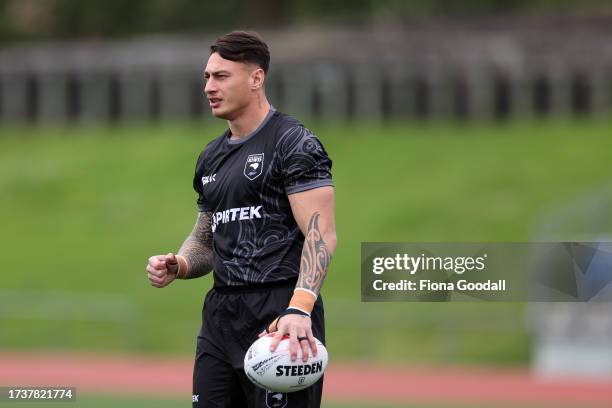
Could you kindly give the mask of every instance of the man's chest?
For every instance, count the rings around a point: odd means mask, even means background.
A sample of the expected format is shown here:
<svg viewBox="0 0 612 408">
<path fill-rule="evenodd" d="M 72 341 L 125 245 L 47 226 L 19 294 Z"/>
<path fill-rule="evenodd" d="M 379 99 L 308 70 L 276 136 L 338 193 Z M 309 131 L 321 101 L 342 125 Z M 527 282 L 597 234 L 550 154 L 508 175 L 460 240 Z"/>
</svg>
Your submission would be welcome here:
<svg viewBox="0 0 612 408">
<path fill-rule="evenodd" d="M 242 146 L 218 153 L 206 158 L 206 164 L 200 176 L 204 195 L 209 203 L 214 206 L 227 205 L 237 206 L 251 204 L 260 198 L 264 185 L 275 181 L 276 177 L 274 170 L 274 152 L 264 146 Z"/>
</svg>

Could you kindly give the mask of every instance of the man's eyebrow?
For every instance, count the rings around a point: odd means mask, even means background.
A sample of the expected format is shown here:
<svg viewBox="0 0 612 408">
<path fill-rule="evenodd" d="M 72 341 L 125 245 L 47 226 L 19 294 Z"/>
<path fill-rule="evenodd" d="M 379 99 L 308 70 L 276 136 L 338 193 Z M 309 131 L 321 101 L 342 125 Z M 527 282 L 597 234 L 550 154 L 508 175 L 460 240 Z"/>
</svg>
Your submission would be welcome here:
<svg viewBox="0 0 612 408">
<path fill-rule="evenodd" d="M 221 70 L 219 71 L 210 72 L 206 71 L 205 70 L 204 75 L 213 75 L 213 76 L 221 74 L 229 74 L 229 71 Z"/>
</svg>

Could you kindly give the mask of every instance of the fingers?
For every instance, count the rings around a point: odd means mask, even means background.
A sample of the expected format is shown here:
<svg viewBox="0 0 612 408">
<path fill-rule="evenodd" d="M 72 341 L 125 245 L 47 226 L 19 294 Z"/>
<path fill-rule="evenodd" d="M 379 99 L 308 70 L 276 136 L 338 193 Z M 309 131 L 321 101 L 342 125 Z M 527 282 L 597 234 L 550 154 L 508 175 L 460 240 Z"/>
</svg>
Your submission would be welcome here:
<svg viewBox="0 0 612 408">
<path fill-rule="evenodd" d="M 283 335 L 288 334 L 290 342 L 289 349 L 291 361 L 297 361 L 298 350 L 301 349 L 302 359 L 305 363 L 308 359 L 310 354 L 308 349 L 312 350 L 312 356 L 317 356 L 317 350 L 316 341 L 312 333 L 311 320 L 302 316 L 288 314 L 281 317 L 283 317 L 278 323 L 278 329 L 273 338 L 270 349 L 271 351 L 275 351 Z M 265 331 L 260 334 L 260 337 L 266 334 Z"/>
<path fill-rule="evenodd" d="M 148 278 L 151 285 L 157 287 L 162 287 L 166 285 L 167 277 L 167 276 L 162 277 L 158 277 L 151 275 L 149 275 Z"/>
<path fill-rule="evenodd" d="M 164 282 L 160 283 L 152 282 L 152 281 L 150 282 L 151 286 L 158 288 L 162 288 L 166 285 L 165 284 Z"/>
<path fill-rule="evenodd" d="M 172 260 L 176 261 L 175 255 L 171 253 L 165 256 L 161 255 L 157 255 L 153 256 L 148 259 L 148 263 L 146 269 L 148 279 L 152 287 L 161 288 L 167 286 L 172 280 L 173 275 L 169 275 L 169 271 L 167 267 L 167 259 L 169 258 L 171 264 Z"/>
<path fill-rule="evenodd" d="M 170 253 L 165 256 L 165 261 L 166 267 L 169 273 L 177 274 L 178 270 L 178 261 L 173 253 Z"/>
<path fill-rule="evenodd" d="M 297 331 L 293 325 L 290 329 L 290 357 L 292 362 L 294 362 L 297 358 L 297 351 L 299 343 L 298 344 L 297 335 Z"/>
<path fill-rule="evenodd" d="M 167 278 L 167 272 L 165 271 L 161 272 L 157 271 L 153 273 L 148 269 L 147 268 L 148 274 L 148 279 L 151 285 L 155 287 L 161 288 L 161 287 L 165 286 Z"/>
<path fill-rule="evenodd" d="M 283 332 L 279 330 L 275 334 L 270 345 L 270 351 L 274 352 L 276 349 L 278 345 L 284 334 Z"/>
<path fill-rule="evenodd" d="M 308 361 L 309 355 L 308 349 L 309 345 L 309 341 L 307 340 L 307 336 L 298 336 L 299 338 L 299 346 L 301 347 L 302 351 L 302 360 L 304 363 Z"/>
<path fill-rule="evenodd" d="M 169 253 L 165 256 L 165 260 L 166 264 L 170 263 L 172 264 L 176 264 L 177 262 L 176 257 L 173 253 Z"/>
<path fill-rule="evenodd" d="M 166 264 L 165 257 L 163 256 L 153 256 L 148 259 L 148 265 L 150 265 L 153 269 L 160 270 L 165 270 L 166 268 Z"/>
<path fill-rule="evenodd" d="M 151 285 L 158 288 L 162 288 L 170 284 L 175 279 L 176 275 L 172 274 L 166 274 L 162 277 L 158 277 L 154 275 L 150 274 L 148 274 L 148 278 Z"/>
<path fill-rule="evenodd" d="M 309 329 L 306 334 L 306 337 L 308 337 L 308 343 L 312 352 L 313 357 L 316 357 L 318 352 L 316 342 L 311 329 Z M 306 341 L 301 342 L 306 344 Z"/>
<path fill-rule="evenodd" d="M 270 324 L 267 329 L 267 332 L 270 333 L 277 331 L 278 327 L 278 322 L 279 318 L 277 316 L 277 318 L 273 320 Z"/>
<path fill-rule="evenodd" d="M 150 264 L 148 264 L 146 268 L 147 273 L 148 271 L 149 276 L 162 277 L 164 277 L 167 273 L 167 269 L 156 269 Z"/>
<path fill-rule="evenodd" d="M 154 287 L 156 283 L 157 284 L 162 284 L 165 280 L 167 273 L 166 265 L 164 261 L 159 259 L 164 257 L 157 256 L 153 256 L 149 258 L 148 263 L 146 269 L 148 276 L 149 280 Z"/>
</svg>

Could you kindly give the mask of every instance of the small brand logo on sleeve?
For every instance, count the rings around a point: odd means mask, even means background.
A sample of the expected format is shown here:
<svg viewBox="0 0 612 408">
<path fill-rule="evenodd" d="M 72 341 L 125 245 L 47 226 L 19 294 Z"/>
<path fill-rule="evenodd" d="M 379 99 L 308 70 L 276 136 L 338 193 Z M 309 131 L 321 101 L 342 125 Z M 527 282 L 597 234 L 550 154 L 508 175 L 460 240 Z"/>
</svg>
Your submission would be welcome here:
<svg viewBox="0 0 612 408">
<path fill-rule="evenodd" d="M 208 176 L 205 176 L 201 178 L 202 182 L 203 187 L 204 186 L 209 183 L 214 182 L 215 182 L 216 173 Z"/>
</svg>

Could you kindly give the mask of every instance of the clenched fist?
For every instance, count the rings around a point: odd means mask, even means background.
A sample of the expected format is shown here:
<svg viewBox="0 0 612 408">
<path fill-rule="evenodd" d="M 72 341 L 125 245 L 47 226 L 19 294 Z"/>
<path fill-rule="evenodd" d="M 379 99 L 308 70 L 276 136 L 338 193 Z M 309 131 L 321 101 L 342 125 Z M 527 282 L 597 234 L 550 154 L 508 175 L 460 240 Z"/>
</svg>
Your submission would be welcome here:
<svg viewBox="0 0 612 408">
<path fill-rule="evenodd" d="M 168 285 L 176 279 L 178 268 L 178 262 L 175 255 L 172 253 L 165 255 L 154 255 L 148 259 L 148 263 L 146 268 L 148 276 L 148 279 L 151 285 L 158 288 L 162 288 Z"/>
</svg>

